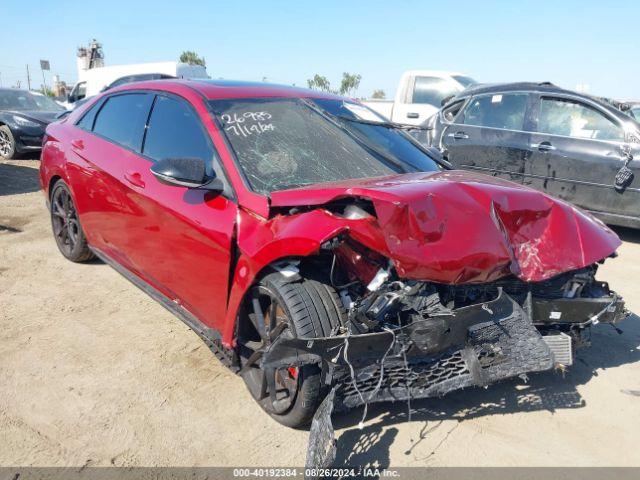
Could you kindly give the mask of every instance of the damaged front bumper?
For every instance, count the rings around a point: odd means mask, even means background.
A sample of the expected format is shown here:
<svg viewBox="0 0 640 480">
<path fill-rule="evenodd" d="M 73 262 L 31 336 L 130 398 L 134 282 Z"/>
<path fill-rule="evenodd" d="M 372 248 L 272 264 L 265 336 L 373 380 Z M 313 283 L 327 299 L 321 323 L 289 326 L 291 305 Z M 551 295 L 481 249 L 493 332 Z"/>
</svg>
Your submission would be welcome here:
<svg viewBox="0 0 640 480">
<path fill-rule="evenodd" d="M 522 305 L 502 290 L 494 300 L 452 310 L 448 313 L 415 321 L 405 326 L 373 333 L 348 334 L 322 338 L 293 338 L 285 334 L 279 336 L 264 353 L 261 362 L 263 368 L 278 368 L 314 363 L 323 365 L 324 384 L 335 387 L 335 408 L 346 409 L 377 401 L 391 401 L 440 396 L 457 389 L 474 386 L 485 386 L 498 381 L 528 373 L 548 370 L 559 364 L 566 364 L 573 357 L 572 350 L 580 341 L 582 330 L 594 323 L 616 323 L 627 316 L 624 303 L 615 293 L 597 298 L 579 298 L 550 300 L 527 297 Z"/>
</svg>

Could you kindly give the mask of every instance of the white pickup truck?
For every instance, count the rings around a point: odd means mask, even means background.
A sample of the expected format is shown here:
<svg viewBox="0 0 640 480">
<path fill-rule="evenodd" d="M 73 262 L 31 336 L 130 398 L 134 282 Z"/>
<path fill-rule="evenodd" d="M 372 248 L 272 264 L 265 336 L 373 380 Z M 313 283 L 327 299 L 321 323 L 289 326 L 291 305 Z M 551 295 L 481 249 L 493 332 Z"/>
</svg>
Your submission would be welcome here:
<svg viewBox="0 0 640 480">
<path fill-rule="evenodd" d="M 460 92 L 469 86 L 478 83 L 472 78 L 462 73 L 425 70 L 411 70 L 405 72 L 401 78 L 396 93 L 394 101 L 386 100 L 366 100 L 362 103 L 393 122 L 401 124 L 420 125 L 424 123 L 435 113 L 440 109 L 442 100 Z"/>
</svg>

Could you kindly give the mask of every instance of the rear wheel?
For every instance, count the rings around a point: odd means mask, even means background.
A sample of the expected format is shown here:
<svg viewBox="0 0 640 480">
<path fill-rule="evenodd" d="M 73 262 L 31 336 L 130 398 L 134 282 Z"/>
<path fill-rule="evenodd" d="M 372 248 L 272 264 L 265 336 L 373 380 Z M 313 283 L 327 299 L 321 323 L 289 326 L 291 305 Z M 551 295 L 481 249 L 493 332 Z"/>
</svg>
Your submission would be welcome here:
<svg viewBox="0 0 640 480">
<path fill-rule="evenodd" d="M 338 295 L 330 285 L 317 280 L 306 278 L 291 282 L 278 272 L 266 276 L 251 290 L 247 308 L 249 322 L 245 322 L 238 334 L 239 353 L 244 369 L 243 378 L 254 399 L 278 422 L 291 427 L 300 427 L 309 423 L 326 392 L 321 383 L 321 368 L 317 365 L 294 366 L 275 369 L 262 369 L 259 359 L 264 348 L 287 330 L 295 337 L 319 337 L 330 336 L 341 321 L 344 311 Z"/>
<path fill-rule="evenodd" d="M 85 262 L 95 257 L 87 244 L 69 188 L 61 179 L 52 187 L 51 202 L 51 219 L 53 232 L 56 243 L 61 253 L 68 259 L 74 262 Z"/>
</svg>

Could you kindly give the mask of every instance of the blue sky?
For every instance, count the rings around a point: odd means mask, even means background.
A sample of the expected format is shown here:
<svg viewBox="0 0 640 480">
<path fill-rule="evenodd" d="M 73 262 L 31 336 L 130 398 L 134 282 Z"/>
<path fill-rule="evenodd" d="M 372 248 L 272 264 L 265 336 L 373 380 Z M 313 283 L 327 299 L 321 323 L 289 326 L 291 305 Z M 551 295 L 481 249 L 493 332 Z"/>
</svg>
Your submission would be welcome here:
<svg viewBox="0 0 640 480">
<path fill-rule="evenodd" d="M 205 57 L 211 77 L 268 81 L 301 85 L 316 72 L 325 75 L 336 85 L 344 71 L 362 74 L 359 96 L 369 96 L 374 89 L 382 88 L 390 97 L 403 70 L 416 68 L 458 70 L 483 81 L 547 80 L 572 89 L 579 83 L 589 85 L 589 92 L 620 98 L 640 98 L 640 1 L 537 1 L 533 2 L 479 1 L 333 1 L 316 2 L 296 1 L 134 1 L 108 0 L 100 10 L 89 1 L 21 2 L 1 0 L 3 25 L 0 29 L 0 80 L 4 86 L 26 81 L 25 64 L 31 65 L 33 83 L 40 85 L 39 58 L 50 59 L 52 71 L 71 83 L 76 77 L 75 50 L 95 37 L 103 43 L 107 64 L 176 60 L 182 50 L 194 50 Z"/>
</svg>

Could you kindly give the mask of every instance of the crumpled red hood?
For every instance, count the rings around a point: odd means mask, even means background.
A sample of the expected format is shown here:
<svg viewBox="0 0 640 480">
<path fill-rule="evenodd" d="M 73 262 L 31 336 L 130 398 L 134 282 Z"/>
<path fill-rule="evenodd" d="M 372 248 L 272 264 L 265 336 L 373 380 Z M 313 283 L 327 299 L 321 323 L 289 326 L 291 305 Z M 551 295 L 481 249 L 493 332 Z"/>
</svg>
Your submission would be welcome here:
<svg viewBox="0 0 640 480">
<path fill-rule="evenodd" d="M 595 218 L 566 203 L 529 188 L 496 178 L 462 171 L 447 171 L 432 173 L 416 173 L 379 178 L 329 183 L 271 193 L 272 207 L 321 205 L 343 197 L 359 197 L 371 200 L 375 208 L 378 226 L 384 239 L 383 253 L 393 260 L 399 275 L 403 277 L 452 284 L 489 282 L 512 273 L 524 281 L 541 281 L 567 271 L 584 267 L 610 256 L 621 243 L 616 234 Z M 355 233 L 359 227 L 357 221 L 348 227 Z M 367 245 L 379 251 L 381 245 Z"/>
</svg>

